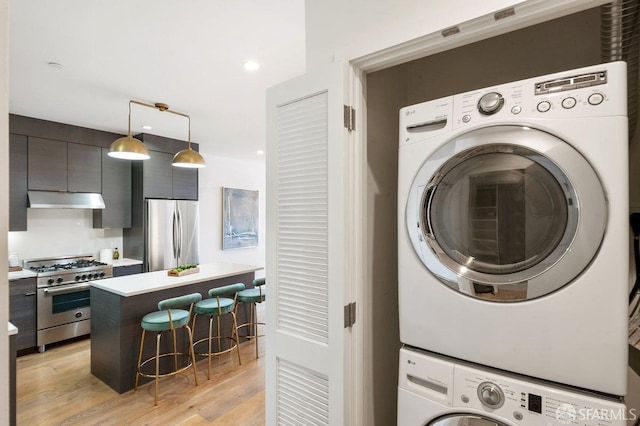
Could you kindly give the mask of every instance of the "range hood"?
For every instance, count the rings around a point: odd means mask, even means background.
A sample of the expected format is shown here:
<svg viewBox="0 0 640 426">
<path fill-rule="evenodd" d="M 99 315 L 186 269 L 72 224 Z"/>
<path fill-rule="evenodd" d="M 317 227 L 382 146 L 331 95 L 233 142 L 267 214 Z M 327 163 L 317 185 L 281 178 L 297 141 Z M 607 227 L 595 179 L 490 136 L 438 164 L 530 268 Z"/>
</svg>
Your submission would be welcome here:
<svg viewBox="0 0 640 426">
<path fill-rule="evenodd" d="M 37 191 L 28 191 L 29 208 L 41 208 L 76 209 L 105 209 L 105 204 L 101 194 L 97 193 L 79 193 L 59 192 Z"/>
</svg>

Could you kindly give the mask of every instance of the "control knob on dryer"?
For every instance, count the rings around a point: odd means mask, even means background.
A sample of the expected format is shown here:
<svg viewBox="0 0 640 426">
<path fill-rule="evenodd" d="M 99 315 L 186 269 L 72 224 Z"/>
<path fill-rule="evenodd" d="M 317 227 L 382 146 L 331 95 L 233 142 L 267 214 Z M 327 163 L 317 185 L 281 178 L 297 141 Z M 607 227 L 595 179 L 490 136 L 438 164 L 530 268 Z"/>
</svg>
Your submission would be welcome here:
<svg viewBox="0 0 640 426">
<path fill-rule="evenodd" d="M 491 92 L 482 96 L 478 102 L 477 107 L 480 113 L 484 115 L 491 115 L 497 113 L 501 109 L 504 104 L 504 98 L 500 93 L 496 92 Z"/>
</svg>

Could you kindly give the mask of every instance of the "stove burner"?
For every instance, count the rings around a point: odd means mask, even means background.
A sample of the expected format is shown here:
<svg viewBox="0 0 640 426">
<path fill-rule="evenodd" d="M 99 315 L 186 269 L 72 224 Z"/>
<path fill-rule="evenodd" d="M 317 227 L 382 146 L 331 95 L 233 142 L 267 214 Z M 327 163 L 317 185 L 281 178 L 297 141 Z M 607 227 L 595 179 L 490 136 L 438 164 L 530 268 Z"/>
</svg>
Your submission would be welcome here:
<svg viewBox="0 0 640 426">
<path fill-rule="evenodd" d="M 56 264 L 48 266 L 33 266 L 29 269 L 37 273 L 51 272 L 58 271 L 73 270 L 83 268 L 93 267 L 100 266 L 105 266 L 108 264 L 93 260 L 83 260 L 85 259 L 62 264 Z"/>
</svg>

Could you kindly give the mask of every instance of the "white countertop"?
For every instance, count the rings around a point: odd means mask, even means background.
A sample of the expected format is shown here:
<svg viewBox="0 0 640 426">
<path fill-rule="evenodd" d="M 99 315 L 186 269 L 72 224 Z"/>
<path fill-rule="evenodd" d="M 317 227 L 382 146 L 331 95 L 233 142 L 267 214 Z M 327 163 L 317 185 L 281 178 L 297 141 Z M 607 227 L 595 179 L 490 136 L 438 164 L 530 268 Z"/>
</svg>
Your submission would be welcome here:
<svg viewBox="0 0 640 426">
<path fill-rule="evenodd" d="M 126 297 L 149 293 L 160 290 L 206 281 L 252 272 L 263 269 L 263 267 L 258 266 L 225 262 L 217 262 L 215 263 L 199 265 L 200 272 L 180 277 L 176 277 L 168 276 L 166 270 L 131 275 L 120 277 L 99 280 L 90 282 L 91 286 L 122 296 Z"/>
<path fill-rule="evenodd" d="M 124 258 L 122 258 L 115 260 L 111 260 L 109 263 L 113 265 L 113 267 L 116 267 L 129 266 L 142 264 L 142 261 L 140 260 Z"/>
<path fill-rule="evenodd" d="M 18 333 L 18 329 L 15 325 L 10 322 L 8 322 L 8 334 L 9 336 L 14 335 Z"/>
<path fill-rule="evenodd" d="M 30 270 L 24 269 L 20 271 L 12 272 L 8 272 L 8 277 L 9 281 L 11 281 L 25 278 L 36 277 L 36 273 Z"/>
</svg>

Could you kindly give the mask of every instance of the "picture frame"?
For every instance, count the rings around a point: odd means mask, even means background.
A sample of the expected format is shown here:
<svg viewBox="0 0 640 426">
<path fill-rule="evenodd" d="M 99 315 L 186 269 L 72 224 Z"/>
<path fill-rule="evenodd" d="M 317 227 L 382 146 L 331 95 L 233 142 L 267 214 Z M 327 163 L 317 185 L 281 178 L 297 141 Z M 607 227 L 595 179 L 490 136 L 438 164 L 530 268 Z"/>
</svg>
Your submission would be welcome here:
<svg viewBox="0 0 640 426">
<path fill-rule="evenodd" d="M 222 237 L 222 250 L 257 247 L 259 243 L 259 191 L 233 188 L 223 187 L 223 217 L 222 224 L 223 228 Z"/>
</svg>

